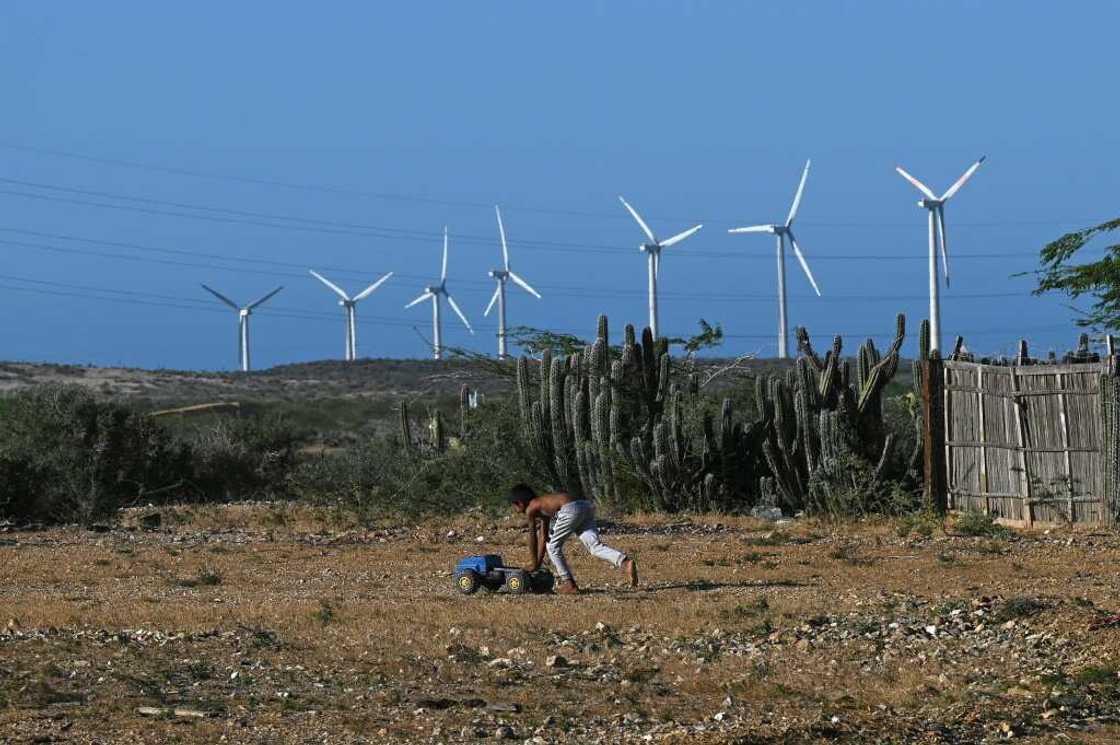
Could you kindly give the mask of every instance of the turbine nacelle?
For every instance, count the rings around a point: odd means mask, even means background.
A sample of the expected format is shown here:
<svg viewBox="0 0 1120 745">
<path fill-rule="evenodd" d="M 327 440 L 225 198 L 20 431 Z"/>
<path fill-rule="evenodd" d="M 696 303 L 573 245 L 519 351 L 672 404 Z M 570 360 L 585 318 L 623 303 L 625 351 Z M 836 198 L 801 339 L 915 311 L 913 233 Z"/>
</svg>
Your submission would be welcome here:
<svg viewBox="0 0 1120 745">
<path fill-rule="evenodd" d="M 924 198 L 917 202 L 917 206 L 927 209 L 936 209 L 944 204 L 945 200 L 941 199 L 932 199 Z"/>
<path fill-rule="evenodd" d="M 658 252 L 661 248 L 660 244 L 652 243 L 644 243 L 639 246 L 639 251 L 644 252 Z"/>
<path fill-rule="evenodd" d="M 490 270 L 488 275 L 500 281 L 504 281 L 509 278 L 510 272 L 506 270 Z"/>
<path fill-rule="evenodd" d="M 251 308 L 240 308 L 239 311 L 239 316 L 243 318 L 250 316 L 252 311 Z"/>
</svg>

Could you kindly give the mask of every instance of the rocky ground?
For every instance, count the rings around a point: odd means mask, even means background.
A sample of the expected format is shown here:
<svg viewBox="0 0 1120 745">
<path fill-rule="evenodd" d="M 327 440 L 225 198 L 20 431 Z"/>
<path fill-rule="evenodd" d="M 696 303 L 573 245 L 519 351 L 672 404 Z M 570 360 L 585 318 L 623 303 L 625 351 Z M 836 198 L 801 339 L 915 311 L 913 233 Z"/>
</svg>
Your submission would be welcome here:
<svg viewBox="0 0 1120 745">
<path fill-rule="evenodd" d="M 537 743 L 842 743 L 1120 742 L 1120 535 L 1068 531 L 964 536 L 951 526 L 883 522 L 839 525 L 802 521 L 776 525 L 745 519 L 634 519 L 606 526 L 603 536 L 640 559 L 642 588 L 626 589 L 617 574 L 572 545 L 569 554 L 588 591 L 581 597 L 460 595 L 451 587 L 450 566 L 464 554 L 496 551 L 514 560 L 524 553 L 516 522 L 479 515 L 403 526 L 359 527 L 336 522 L 333 515 L 276 505 L 133 512 L 109 530 L 0 531 L 0 742 L 465 742 L 500 740 Z"/>
</svg>

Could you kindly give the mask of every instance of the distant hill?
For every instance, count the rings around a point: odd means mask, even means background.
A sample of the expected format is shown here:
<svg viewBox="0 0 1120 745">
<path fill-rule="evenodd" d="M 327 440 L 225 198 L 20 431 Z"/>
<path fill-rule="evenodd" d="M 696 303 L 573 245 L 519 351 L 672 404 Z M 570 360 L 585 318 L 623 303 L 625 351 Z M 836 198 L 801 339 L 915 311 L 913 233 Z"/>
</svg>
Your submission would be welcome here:
<svg viewBox="0 0 1120 745">
<path fill-rule="evenodd" d="M 447 411 L 456 407 L 460 388 L 464 384 L 488 397 L 514 389 L 514 362 L 500 363 L 493 360 L 430 360 L 366 359 L 353 362 L 323 361 L 285 365 L 253 372 L 207 372 L 96 367 L 18 362 L 0 362 L 0 395 L 38 384 L 57 383 L 84 385 L 102 397 L 124 400 L 148 411 L 217 402 L 239 402 L 243 411 L 271 411 L 284 414 L 309 433 L 352 432 L 383 432 L 396 425 L 395 415 L 401 401 L 409 401 L 416 415 L 433 406 Z M 733 370 L 720 372 L 706 389 L 711 393 L 726 390 L 738 383 L 736 410 L 753 409 L 753 398 L 746 386 L 754 376 L 786 370 L 792 362 L 771 359 L 742 361 Z M 731 364 L 732 360 L 705 358 L 695 364 L 702 381 Z M 890 390 L 895 393 L 909 390 L 910 363 L 903 362 Z"/>
</svg>

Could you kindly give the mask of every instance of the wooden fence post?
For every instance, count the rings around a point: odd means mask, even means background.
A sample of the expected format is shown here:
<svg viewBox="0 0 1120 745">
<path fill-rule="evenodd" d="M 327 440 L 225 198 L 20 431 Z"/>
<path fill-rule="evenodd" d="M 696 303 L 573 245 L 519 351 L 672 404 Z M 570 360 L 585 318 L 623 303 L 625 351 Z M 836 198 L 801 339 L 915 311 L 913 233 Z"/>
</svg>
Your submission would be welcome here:
<svg viewBox="0 0 1120 745">
<path fill-rule="evenodd" d="M 923 372 L 922 388 L 924 496 L 926 507 L 942 515 L 947 509 L 946 457 L 944 408 L 945 401 L 944 365 L 937 350 L 932 350 L 928 360 L 922 362 Z"/>
<path fill-rule="evenodd" d="M 1111 354 L 1108 359 L 1107 371 L 1101 376 L 1099 389 L 1101 398 L 1103 426 L 1101 456 L 1104 490 L 1103 503 L 1104 519 L 1105 525 L 1115 525 L 1120 517 L 1120 409 L 1120 359 Z"/>
</svg>

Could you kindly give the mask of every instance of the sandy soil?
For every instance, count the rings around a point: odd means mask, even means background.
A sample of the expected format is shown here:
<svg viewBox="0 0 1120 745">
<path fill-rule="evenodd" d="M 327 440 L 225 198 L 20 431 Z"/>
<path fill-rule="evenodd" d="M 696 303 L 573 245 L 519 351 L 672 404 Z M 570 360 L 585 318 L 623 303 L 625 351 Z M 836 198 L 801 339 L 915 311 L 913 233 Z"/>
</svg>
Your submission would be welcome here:
<svg viewBox="0 0 1120 745">
<path fill-rule="evenodd" d="M 109 532 L 68 529 L 0 532 L 0 742 L 465 742 L 499 739 L 527 742 L 791 743 L 798 742 L 1120 742 L 1119 535 L 1060 531 L 1005 537 L 963 537 L 937 529 L 927 538 L 890 522 L 837 525 L 804 521 L 779 526 L 736 518 L 632 519 L 604 526 L 604 538 L 638 558 L 643 574 L 640 590 L 625 588 L 618 573 L 573 545 L 568 552 L 587 592 L 580 597 L 459 594 L 452 586 L 451 567 L 462 555 L 496 551 L 515 561 L 525 553 L 517 523 L 478 514 L 424 524 L 372 527 L 346 525 L 332 514 L 278 505 L 163 509 L 159 527 L 144 530 L 135 511 Z"/>
</svg>

